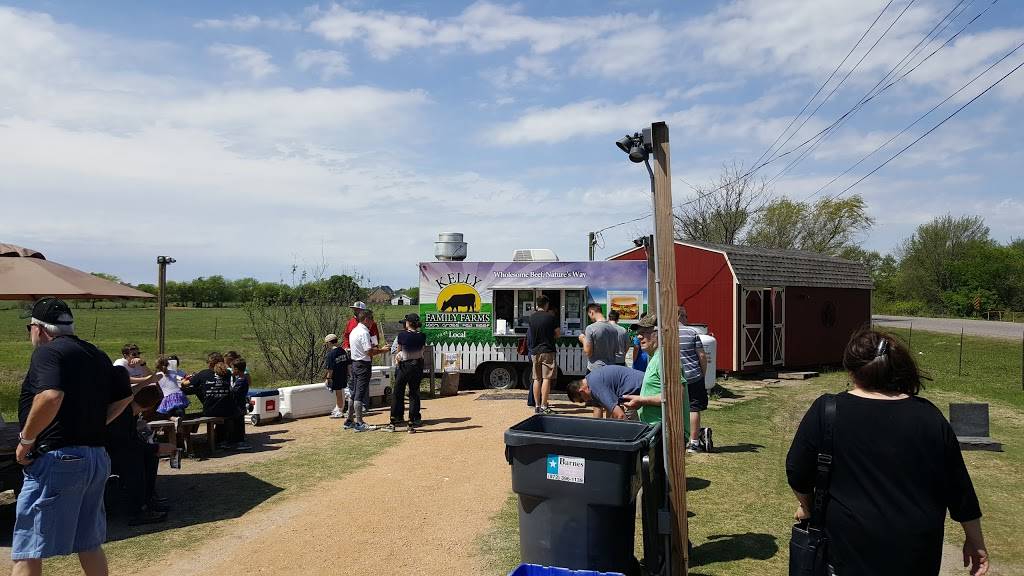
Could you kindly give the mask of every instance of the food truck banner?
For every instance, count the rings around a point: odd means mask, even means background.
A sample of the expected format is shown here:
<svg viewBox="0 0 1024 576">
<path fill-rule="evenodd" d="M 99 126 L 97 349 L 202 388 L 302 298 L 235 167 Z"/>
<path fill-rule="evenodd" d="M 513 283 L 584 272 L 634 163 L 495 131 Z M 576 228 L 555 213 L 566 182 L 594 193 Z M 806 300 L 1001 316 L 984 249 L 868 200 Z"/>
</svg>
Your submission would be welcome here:
<svg viewBox="0 0 1024 576">
<path fill-rule="evenodd" d="M 433 341 L 495 342 L 495 330 L 507 335 L 495 324 L 493 290 L 585 290 L 587 303 L 600 303 L 606 314 L 611 308 L 620 312 L 620 323 L 629 324 L 636 322 L 647 308 L 647 265 L 645 261 L 587 261 L 583 262 L 434 262 L 420 263 L 420 312 L 424 322 L 424 328 Z M 570 313 L 583 313 L 574 309 Z M 562 305 L 574 306 L 571 302 Z"/>
</svg>

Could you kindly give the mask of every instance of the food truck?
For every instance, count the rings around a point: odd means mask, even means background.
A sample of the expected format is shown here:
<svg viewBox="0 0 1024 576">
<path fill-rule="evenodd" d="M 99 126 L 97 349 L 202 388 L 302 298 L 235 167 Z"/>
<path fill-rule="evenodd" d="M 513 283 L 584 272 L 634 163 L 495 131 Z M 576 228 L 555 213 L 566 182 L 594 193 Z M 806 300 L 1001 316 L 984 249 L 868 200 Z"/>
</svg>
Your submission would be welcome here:
<svg viewBox="0 0 1024 576">
<path fill-rule="evenodd" d="M 573 262 L 545 261 L 483 262 L 451 261 L 424 262 L 419 264 L 419 309 L 424 331 L 434 350 L 434 365 L 437 371 L 477 374 L 486 387 L 503 388 L 528 385 L 531 379 L 530 358 L 520 353 L 527 332 L 529 316 L 535 311 L 537 298 L 544 294 L 549 300 L 551 310 L 559 320 L 561 335 L 557 343 L 556 358 L 560 376 L 582 376 L 586 369 L 586 359 L 578 337 L 588 324 L 586 308 L 589 303 L 598 303 L 606 315 L 611 309 L 620 312 L 620 324 L 627 328 L 638 321 L 647 309 L 647 262 L 622 260 Z"/>
</svg>

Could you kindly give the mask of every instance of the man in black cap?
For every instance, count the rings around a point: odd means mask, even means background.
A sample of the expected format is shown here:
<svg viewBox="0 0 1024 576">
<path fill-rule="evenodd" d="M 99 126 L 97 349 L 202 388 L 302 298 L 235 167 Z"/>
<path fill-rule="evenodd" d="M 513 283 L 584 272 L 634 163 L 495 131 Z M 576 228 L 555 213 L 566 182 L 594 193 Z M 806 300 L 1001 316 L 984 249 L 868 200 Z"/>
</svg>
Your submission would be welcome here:
<svg viewBox="0 0 1024 576">
<path fill-rule="evenodd" d="M 122 412 L 132 398 L 127 372 L 121 367 L 115 367 L 104 352 L 75 336 L 72 313 L 65 302 L 55 298 L 42 298 L 33 307 L 27 328 L 34 350 L 19 398 L 20 442 L 16 452 L 16 460 L 25 467 L 24 485 L 18 499 L 12 546 L 13 575 L 41 575 L 43 558 L 77 553 L 84 572 L 89 576 L 107 574 L 107 562 L 101 546 L 106 538 L 106 520 L 103 498 L 105 485 L 110 473 L 110 460 L 104 448 L 106 425 Z"/>
<path fill-rule="evenodd" d="M 403 422 L 405 389 L 408 385 L 409 403 L 409 431 L 413 432 L 421 423 L 420 404 L 420 387 L 424 366 L 423 353 L 426 342 L 426 335 L 418 331 L 421 325 L 419 314 L 411 313 L 406 315 L 402 321 L 405 329 L 397 335 L 391 351 L 396 360 L 396 373 L 389 424 L 385 430 L 392 431 Z"/>
</svg>

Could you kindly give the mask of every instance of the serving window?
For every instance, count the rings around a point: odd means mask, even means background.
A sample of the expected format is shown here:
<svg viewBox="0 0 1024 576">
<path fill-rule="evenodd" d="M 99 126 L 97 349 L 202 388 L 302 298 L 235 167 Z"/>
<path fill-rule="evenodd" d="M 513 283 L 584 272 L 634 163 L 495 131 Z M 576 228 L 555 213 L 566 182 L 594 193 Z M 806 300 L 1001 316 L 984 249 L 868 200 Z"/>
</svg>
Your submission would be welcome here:
<svg viewBox="0 0 1024 576">
<path fill-rule="evenodd" d="M 585 325 L 586 287 L 558 288 L 492 288 L 492 297 L 495 322 L 494 335 L 526 335 L 529 318 L 536 309 L 536 298 L 542 294 L 548 298 L 551 307 L 559 321 L 563 336 L 573 336 L 579 334 Z"/>
</svg>

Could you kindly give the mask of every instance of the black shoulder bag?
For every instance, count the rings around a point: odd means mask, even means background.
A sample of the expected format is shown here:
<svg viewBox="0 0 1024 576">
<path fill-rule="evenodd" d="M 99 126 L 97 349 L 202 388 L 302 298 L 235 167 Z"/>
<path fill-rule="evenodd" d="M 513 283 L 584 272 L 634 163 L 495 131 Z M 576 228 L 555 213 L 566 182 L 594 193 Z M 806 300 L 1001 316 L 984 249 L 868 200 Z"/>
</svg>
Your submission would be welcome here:
<svg viewBox="0 0 1024 576">
<path fill-rule="evenodd" d="M 835 396 L 830 394 L 825 399 L 822 442 L 817 457 L 816 473 L 811 518 L 794 524 L 791 537 L 789 571 L 789 576 L 825 576 L 829 574 L 827 558 L 828 538 L 824 531 L 825 509 L 828 501 L 833 449 L 834 427 L 837 412 Z"/>
</svg>

